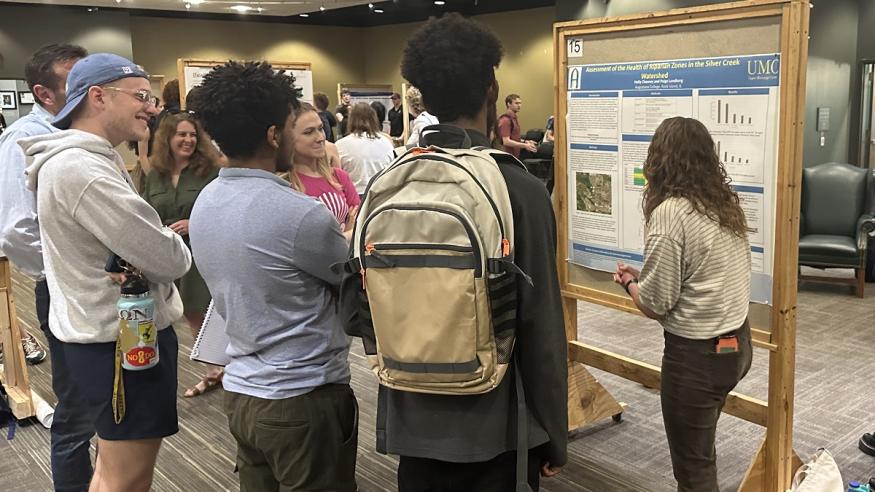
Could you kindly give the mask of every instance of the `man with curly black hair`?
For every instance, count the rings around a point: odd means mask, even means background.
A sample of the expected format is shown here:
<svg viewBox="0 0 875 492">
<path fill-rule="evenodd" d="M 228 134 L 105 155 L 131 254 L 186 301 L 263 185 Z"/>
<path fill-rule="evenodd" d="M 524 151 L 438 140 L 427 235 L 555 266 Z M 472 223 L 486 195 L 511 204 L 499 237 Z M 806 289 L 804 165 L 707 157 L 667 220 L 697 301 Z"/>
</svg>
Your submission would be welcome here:
<svg viewBox="0 0 875 492">
<path fill-rule="evenodd" d="M 514 388 L 515 374 L 506 375 L 496 389 L 482 395 L 448 396 L 397 391 L 380 385 L 378 398 L 377 451 L 399 455 L 398 484 L 401 492 L 426 490 L 495 492 L 517 491 L 517 400 Z M 498 163 L 507 185 L 513 212 L 516 265 L 531 276 L 534 287 L 522 282 L 517 289 L 516 363 L 511 370 L 521 373 L 528 416 L 528 455 L 527 483 L 537 491 L 540 475 L 549 476 L 557 474 L 566 461 L 567 435 L 567 351 L 556 263 L 556 226 L 550 200 L 544 185 L 518 165 Z M 471 147 L 490 145 L 486 135 L 489 123 L 494 124 L 495 103 L 499 89 L 494 73 L 504 53 L 500 42 L 492 32 L 475 22 L 454 14 L 427 23 L 408 40 L 401 67 L 403 76 L 420 90 L 427 111 L 447 126 L 425 129 L 421 146 L 435 145 L 447 148 L 462 148 L 466 139 Z M 348 332 L 357 336 L 365 324 L 344 301 L 344 312 L 349 317 Z"/>
<path fill-rule="evenodd" d="M 225 320 L 230 362 L 226 365 L 223 386 L 226 391 L 225 408 L 238 447 L 236 460 L 242 491 L 283 490 L 325 490 L 349 492 L 356 491 L 357 407 L 349 382 L 348 343 L 334 308 L 333 291 L 341 279 L 329 266 L 346 259 L 347 245 L 336 220 L 324 205 L 296 191 L 274 173 L 289 171 L 294 140 L 295 110 L 301 106 L 291 77 L 274 71 L 268 63 L 229 62 L 209 72 L 190 104 L 209 133 L 229 159 L 229 165 L 201 192 L 191 214 L 189 231 L 193 254 L 212 295 L 215 312 Z"/>
</svg>

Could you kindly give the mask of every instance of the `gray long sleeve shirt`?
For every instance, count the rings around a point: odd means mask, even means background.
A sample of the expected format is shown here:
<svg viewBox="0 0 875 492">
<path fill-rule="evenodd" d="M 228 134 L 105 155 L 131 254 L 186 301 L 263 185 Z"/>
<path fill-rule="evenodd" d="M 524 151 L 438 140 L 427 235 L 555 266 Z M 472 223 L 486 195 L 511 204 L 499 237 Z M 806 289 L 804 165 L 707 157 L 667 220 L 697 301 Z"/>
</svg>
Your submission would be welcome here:
<svg viewBox="0 0 875 492">
<path fill-rule="evenodd" d="M 291 189 L 288 183 L 266 171 L 241 168 L 226 168 L 200 194 L 191 213 L 189 232 L 194 260 L 212 295 L 215 309 L 226 321 L 226 331 L 230 340 L 227 351 L 232 361 L 226 366 L 223 384 L 226 390 L 264 399 L 284 399 L 304 394 L 321 385 L 349 382 L 350 374 L 347 358 L 349 345 L 337 315 L 335 289 L 340 284 L 340 275 L 332 272 L 331 265 L 346 260 L 348 247 L 336 220 L 321 202 Z"/>
</svg>

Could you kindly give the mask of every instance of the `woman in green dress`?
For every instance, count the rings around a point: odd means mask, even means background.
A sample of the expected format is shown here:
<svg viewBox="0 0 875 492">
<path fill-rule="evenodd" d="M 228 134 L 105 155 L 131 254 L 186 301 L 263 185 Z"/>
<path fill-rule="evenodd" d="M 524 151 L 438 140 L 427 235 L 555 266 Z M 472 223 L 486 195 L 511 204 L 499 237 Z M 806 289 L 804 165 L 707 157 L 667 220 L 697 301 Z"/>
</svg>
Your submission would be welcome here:
<svg viewBox="0 0 875 492">
<path fill-rule="evenodd" d="M 164 224 L 180 235 L 188 242 L 188 230 L 189 218 L 196 199 L 201 190 L 219 174 L 219 153 L 194 117 L 187 113 L 178 113 L 164 118 L 155 134 L 153 154 L 150 158 L 151 170 L 145 179 L 143 197 L 158 213 Z M 193 336 L 198 336 L 211 296 L 193 261 L 190 270 L 177 283 L 184 306 L 184 314 L 191 328 Z M 186 397 L 198 396 L 221 385 L 222 367 L 208 365 L 207 372 L 201 381 L 184 393 Z"/>
</svg>

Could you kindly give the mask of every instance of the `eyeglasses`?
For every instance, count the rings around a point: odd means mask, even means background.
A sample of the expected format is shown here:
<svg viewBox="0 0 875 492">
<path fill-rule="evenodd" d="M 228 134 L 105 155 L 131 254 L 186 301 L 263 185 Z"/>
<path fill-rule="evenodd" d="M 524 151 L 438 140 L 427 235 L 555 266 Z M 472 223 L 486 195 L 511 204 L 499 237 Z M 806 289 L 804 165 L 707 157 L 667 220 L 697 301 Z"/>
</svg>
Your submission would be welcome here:
<svg viewBox="0 0 875 492">
<path fill-rule="evenodd" d="M 132 96 L 142 103 L 145 104 L 157 107 L 158 103 L 158 98 L 152 95 L 151 91 L 143 89 L 138 90 L 121 88 L 112 86 L 103 86 L 104 89 L 109 89 L 121 92 Z"/>
</svg>

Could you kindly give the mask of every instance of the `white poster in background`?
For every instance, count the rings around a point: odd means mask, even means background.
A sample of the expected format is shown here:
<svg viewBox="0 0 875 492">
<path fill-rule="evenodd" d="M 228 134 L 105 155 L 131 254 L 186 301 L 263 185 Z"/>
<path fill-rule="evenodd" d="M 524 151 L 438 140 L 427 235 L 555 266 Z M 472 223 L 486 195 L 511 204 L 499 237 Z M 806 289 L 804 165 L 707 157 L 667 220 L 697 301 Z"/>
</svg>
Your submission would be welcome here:
<svg viewBox="0 0 875 492">
<path fill-rule="evenodd" d="M 386 115 L 381 123 L 384 128 L 384 132 L 388 133 L 388 111 L 394 107 L 391 99 L 392 91 L 379 91 L 373 92 L 357 91 L 353 90 L 350 94 L 350 104 L 353 105 L 359 102 L 363 102 L 370 105 L 373 102 L 380 102 L 386 109 Z"/>
<path fill-rule="evenodd" d="M 778 54 L 570 66 L 568 70 L 568 112 L 566 119 L 568 140 L 569 200 L 569 261 L 597 270 L 614 271 L 618 260 L 640 267 L 643 261 L 644 225 L 641 200 L 645 184 L 643 166 L 654 131 L 664 119 L 676 116 L 695 117 L 706 126 L 714 139 L 716 150 L 738 194 L 748 223 L 752 262 L 752 302 L 771 304 L 771 297 L 775 210 L 775 174 L 777 166 L 777 117 L 780 61 Z"/>
<path fill-rule="evenodd" d="M 302 94 L 301 100 L 312 104 L 313 100 L 313 91 L 312 70 L 296 70 L 287 70 L 283 73 L 294 75 L 295 79 L 294 86 L 301 89 Z M 193 88 L 202 84 L 204 76 L 211 71 L 213 67 L 191 66 L 185 66 L 184 70 L 185 88 L 189 91 Z"/>
<path fill-rule="evenodd" d="M 302 70 L 294 69 L 292 70 L 286 70 L 284 73 L 292 75 L 294 78 L 294 87 L 301 89 L 301 100 L 310 104 L 313 104 L 313 89 L 312 70 Z"/>
</svg>

